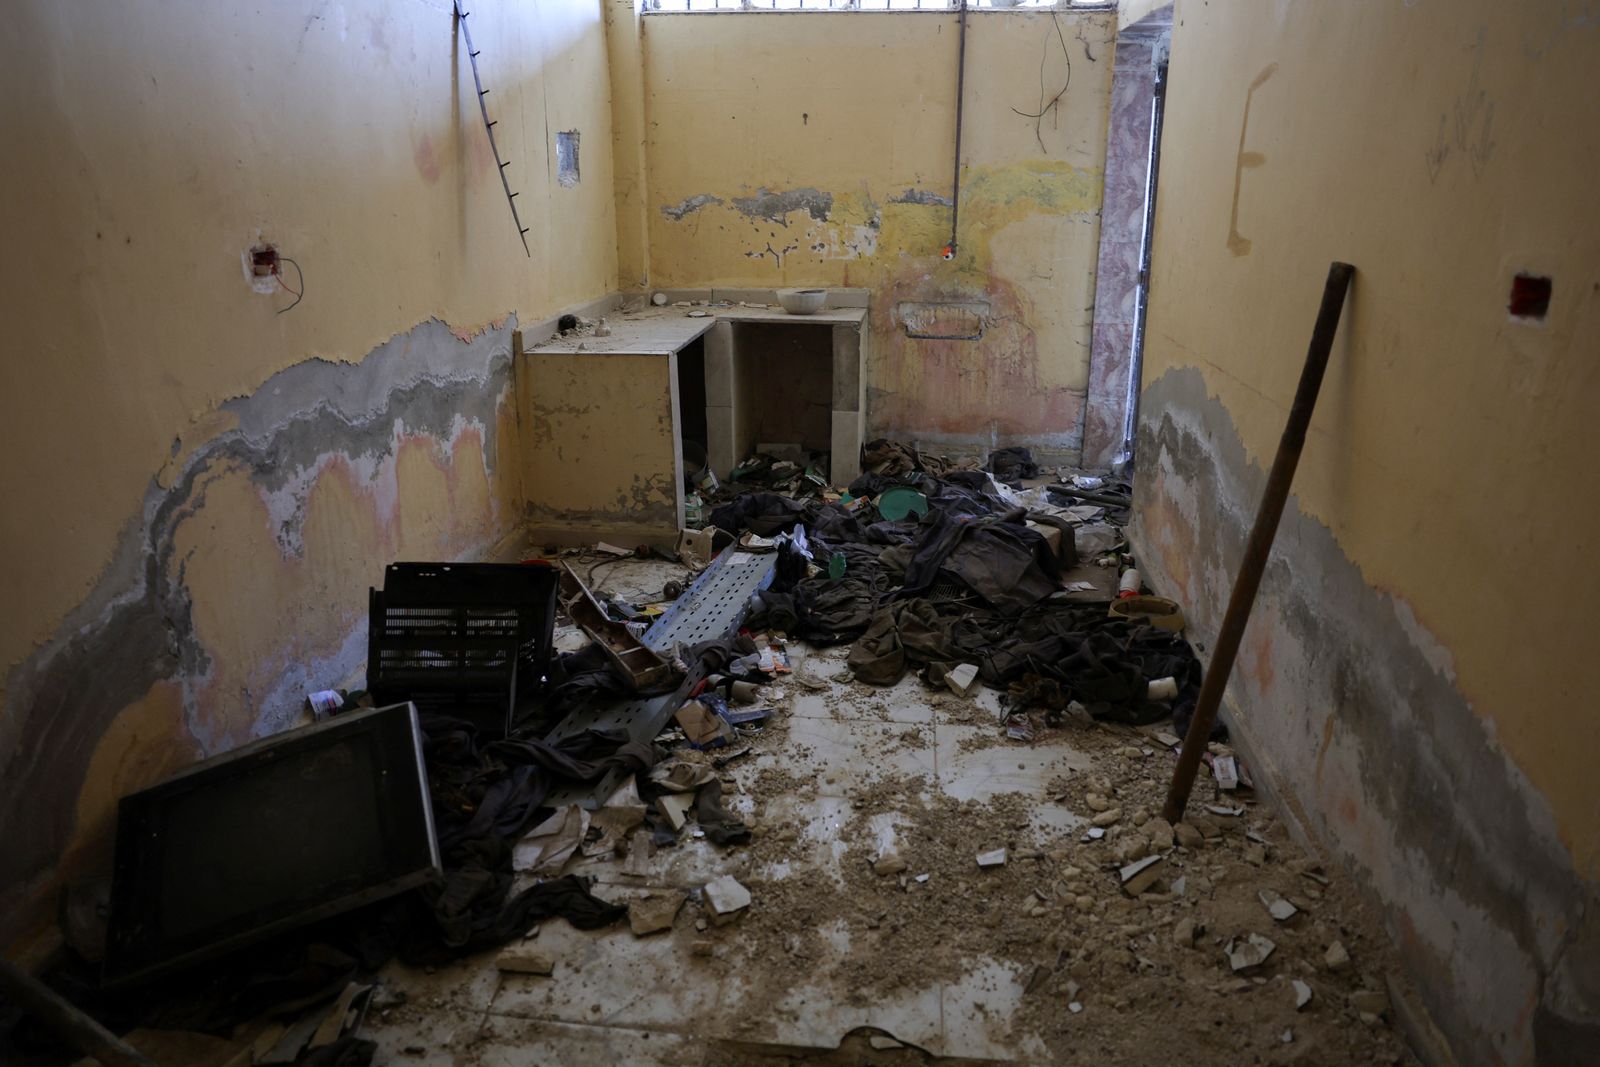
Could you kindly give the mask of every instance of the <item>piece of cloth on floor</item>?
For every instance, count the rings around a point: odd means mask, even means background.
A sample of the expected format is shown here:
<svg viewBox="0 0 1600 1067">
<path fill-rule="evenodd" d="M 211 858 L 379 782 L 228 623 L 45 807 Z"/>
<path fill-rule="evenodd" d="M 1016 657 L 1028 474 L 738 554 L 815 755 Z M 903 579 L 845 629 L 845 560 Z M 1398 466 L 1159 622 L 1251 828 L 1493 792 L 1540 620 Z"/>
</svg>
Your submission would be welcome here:
<svg viewBox="0 0 1600 1067">
<path fill-rule="evenodd" d="M 695 804 L 696 819 L 701 829 L 714 844 L 724 847 L 748 843 L 751 838 L 751 831 L 739 817 L 726 809 L 721 802 L 721 781 L 713 777 L 699 788 Z"/>
<path fill-rule="evenodd" d="M 956 578 L 981 596 L 990 606 L 1006 611 L 1021 612 L 1059 589 L 1059 567 L 1042 534 L 1021 524 L 1022 511 L 990 520 L 964 521 L 939 511 L 924 520 L 923 529 L 898 597 L 927 595 L 942 577 Z"/>
<path fill-rule="evenodd" d="M 905 674 L 907 667 L 904 648 L 900 640 L 897 609 L 903 604 L 881 608 L 865 632 L 853 642 L 847 658 L 847 665 L 856 679 L 870 685 L 891 686 L 898 682 Z"/>
<path fill-rule="evenodd" d="M 709 524 L 736 536 L 748 531 L 767 538 L 791 530 L 804 513 L 804 506 L 788 498 L 769 492 L 756 492 L 745 494 L 713 510 Z"/>
<path fill-rule="evenodd" d="M 1010 447 L 992 451 L 984 468 L 999 480 L 1016 488 L 1023 479 L 1037 477 L 1040 472 L 1040 468 L 1033 458 L 1030 450 L 1024 447 Z"/>
<path fill-rule="evenodd" d="M 653 746 L 629 740 L 624 731 L 587 730 L 557 742 L 515 737 L 488 743 L 481 751 L 461 749 L 463 735 L 473 728 L 460 720 L 424 715 L 421 721 L 426 737 L 444 734 L 455 758 L 450 764 L 436 758 L 430 745 L 430 786 L 446 793 L 449 801 L 442 812 L 435 804 L 435 817 L 441 849 L 447 851 L 462 841 L 483 836 L 520 837 L 531 825 L 557 781 L 594 781 L 616 769 L 638 771 L 655 762 Z"/>
<path fill-rule="evenodd" d="M 535 923 L 560 916 L 579 929 L 593 929 L 616 922 L 626 913 L 626 908 L 602 901 L 590 892 L 587 880 L 571 875 L 538 883 L 511 897 L 510 847 L 507 842 L 487 837 L 472 844 L 476 857 L 472 864 L 447 869 L 442 880 L 412 896 L 397 898 L 377 919 L 360 929 L 363 963 L 374 968 L 393 956 L 416 966 L 436 965 L 490 948 L 524 936 Z"/>
</svg>

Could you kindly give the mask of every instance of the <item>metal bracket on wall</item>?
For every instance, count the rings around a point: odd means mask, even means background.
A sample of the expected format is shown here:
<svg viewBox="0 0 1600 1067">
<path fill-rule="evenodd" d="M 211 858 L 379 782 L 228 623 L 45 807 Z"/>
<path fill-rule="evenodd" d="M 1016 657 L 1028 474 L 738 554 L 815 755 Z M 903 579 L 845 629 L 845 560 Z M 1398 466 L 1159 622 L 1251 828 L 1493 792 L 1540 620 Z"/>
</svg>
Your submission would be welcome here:
<svg viewBox="0 0 1600 1067">
<path fill-rule="evenodd" d="M 668 657 L 678 645 L 693 645 L 710 640 L 727 638 L 735 634 L 749 611 L 751 595 L 770 583 L 777 555 L 745 552 L 732 545 L 718 556 L 674 604 L 644 635 L 643 644 Z M 569 714 L 546 738 L 552 742 L 591 729 L 624 729 L 633 741 L 653 741 L 705 674 L 703 666 L 694 663 L 680 685 L 670 694 L 641 698 Z M 574 785 L 555 790 L 545 804 L 559 806 L 576 803 L 593 810 L 618 787 L 623 771 L 614 771 L 596 785 Z"/>
<path fill-rule="evenodd" d="M 468 13 L 463 9 L 459 0 L 454 0 L 453 7 L 456 22 L 460 29 L 467 48 L 480 110 L 493 154 L 497 163 L 497 169 L 526 255 L 531 259 L 531 253 L 525 235 L 530 229 L 522 226 L 514 198 L 519 194 L 511 190 L 505 171 L 510 162 L 501 158 L 493 128 L 497 122 L 490 119 L 485 100 L 489 91 L 483 87 L 477 61 L 480 52 L 475 49 L 467 23 Z"/>
</svg>

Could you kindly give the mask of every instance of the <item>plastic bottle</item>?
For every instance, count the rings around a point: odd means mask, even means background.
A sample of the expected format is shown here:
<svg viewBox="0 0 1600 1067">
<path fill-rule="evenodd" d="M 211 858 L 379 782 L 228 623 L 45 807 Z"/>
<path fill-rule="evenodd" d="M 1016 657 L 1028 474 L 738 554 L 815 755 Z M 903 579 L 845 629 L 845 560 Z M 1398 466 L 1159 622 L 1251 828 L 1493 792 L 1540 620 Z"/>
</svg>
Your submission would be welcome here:
<svg viewBox="0 0 1600 1067">
<path fill-rule="evenodd" d="M 1130 567 L 1122 573 L 1119 585 L 1119 599 L 1139 595 L 1142 584 L 1142 579 L 1139 571 L 1135 568 Z"/>
</svg>

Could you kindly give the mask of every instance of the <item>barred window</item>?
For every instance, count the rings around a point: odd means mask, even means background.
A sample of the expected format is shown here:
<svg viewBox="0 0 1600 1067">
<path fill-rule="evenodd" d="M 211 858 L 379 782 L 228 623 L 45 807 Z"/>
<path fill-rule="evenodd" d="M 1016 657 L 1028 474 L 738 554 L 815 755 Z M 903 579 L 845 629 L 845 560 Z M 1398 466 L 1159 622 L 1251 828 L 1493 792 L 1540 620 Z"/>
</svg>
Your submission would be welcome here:
<svg viewBox="0 0 1600 1067">
<path fill-rule="evenodd" d="M 644 0 L 644 13 L 670 13 L 796 11 L 958 11 L 962 0 Z M 1049 9 L 1062 10 L 1115 8 L 1115 0 L 967 0 L 968 9 Z"/>
</svg>

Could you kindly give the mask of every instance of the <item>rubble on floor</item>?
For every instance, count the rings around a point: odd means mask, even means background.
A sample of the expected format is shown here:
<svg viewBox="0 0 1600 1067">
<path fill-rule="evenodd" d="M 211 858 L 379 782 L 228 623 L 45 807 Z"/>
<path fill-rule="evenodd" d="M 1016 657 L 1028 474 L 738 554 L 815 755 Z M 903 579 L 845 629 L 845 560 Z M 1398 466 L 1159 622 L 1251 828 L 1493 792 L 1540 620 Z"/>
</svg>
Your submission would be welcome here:
<svg viewBox="0 0 1600 1067">
<path fill-rule="evenodd" d="M 1343 874 L 1306 855 L 1256 794 L 1247 764 L 1219 736 L 1186 818 L 1171 826 L 1158 813 L 1202 672 L 1183 637 L 1180 605 L 1112 613 L 1120 592 L 1144 594 L 1121 532 L 1128 487 L 1076 472 L 1041 472 L 1026 450 L 1006 449 L 981 468 L 874 441 L 856 484 L 827 486 L 821 457 L 753 457 L 724 484 L 702 480 L 704 513 L 738 552 L 770 556 L 772 571 L 737 632 L 671 649 L 670 718 L 647 742 L 600 730 L 552 743 L 549 729 L 575 710 L 612 707 L 637 695 L 642 676 L 617 662 L 642 639 L 709 562 L 716 534 L 686 535 L 673 559 L 604 546 L 565 554 L 582 620 L 559 620 L 549 689 L 509 738 L 492 738 L 449 716 L 425 716 L 429 776 L 445 872 L 438 888 L 359 923 L 367 952 L 350 952 L 348 972 L 378 979 L 363 1026 L 380 1062 L 474 1065 L 498 1062 L 775 1063 L 1146 1062 L 1171 1056 L 1194 1064 L 1407 1062 L 1396 1030 L 1392 949 Z M 591 801 L 547 804 L 556 789 L 616 781 Z M 876 504 L 901 489 L 900 498 L 887 519 Z"/>
</svg>

